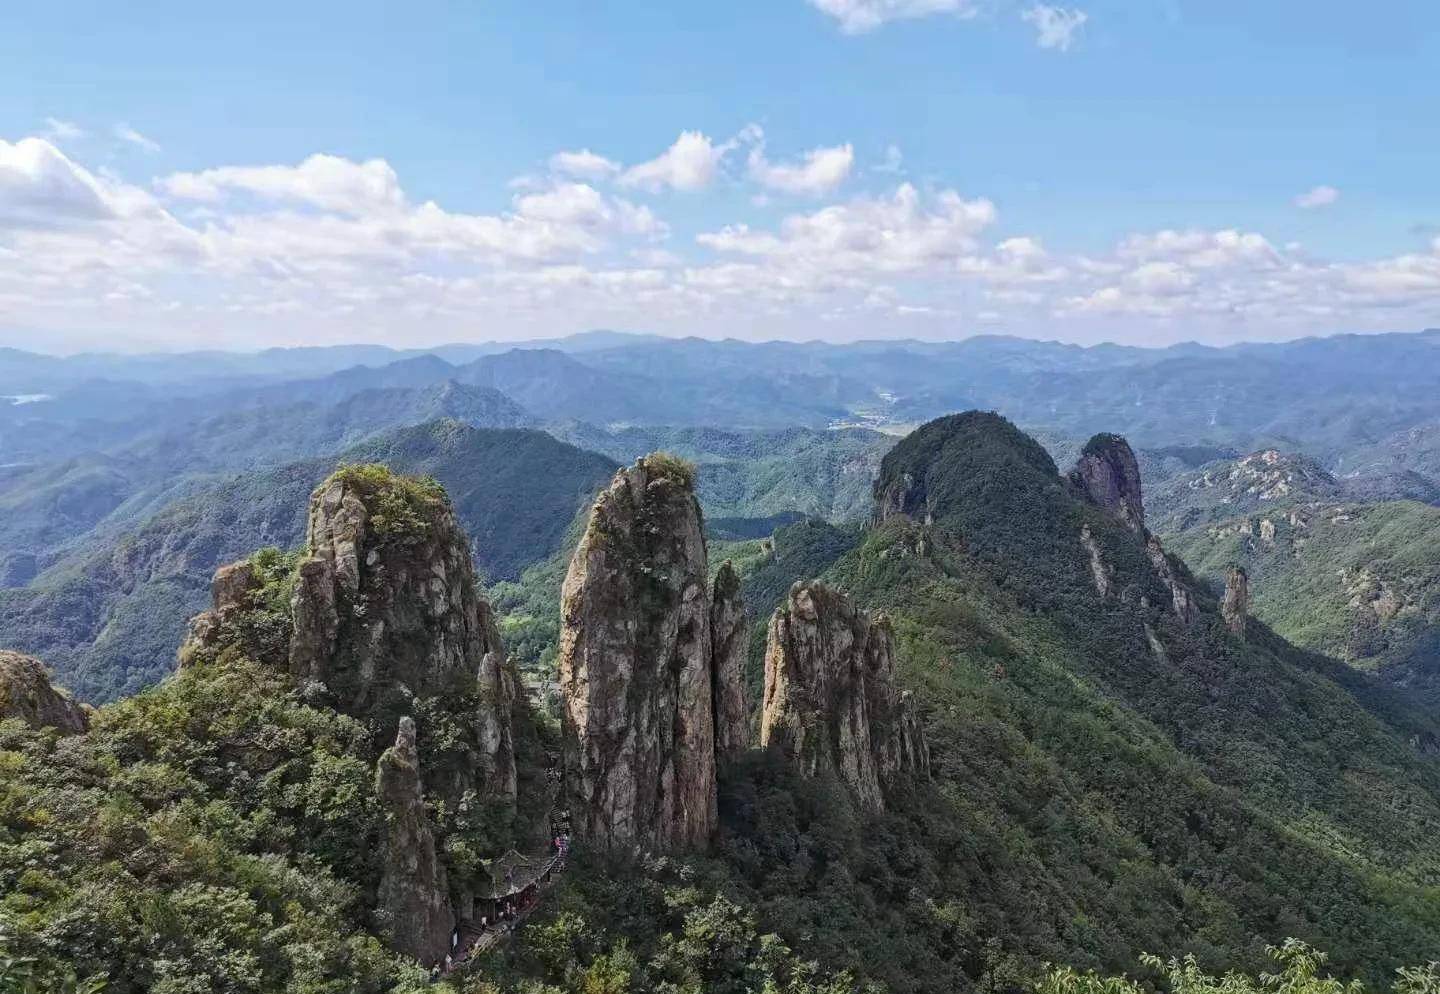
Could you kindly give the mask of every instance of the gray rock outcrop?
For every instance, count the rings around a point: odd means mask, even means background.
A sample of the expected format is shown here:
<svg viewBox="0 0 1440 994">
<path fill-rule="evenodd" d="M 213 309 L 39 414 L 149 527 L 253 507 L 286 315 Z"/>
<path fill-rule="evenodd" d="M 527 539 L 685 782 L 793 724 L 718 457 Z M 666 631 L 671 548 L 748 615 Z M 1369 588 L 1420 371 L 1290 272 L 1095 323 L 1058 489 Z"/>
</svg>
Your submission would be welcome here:
<svg viewBox="0 0 1440 994">
<path fill-rule="evenodd" d="M 470 788 L 488 798 L 515 799 L 516 780 L 511 721 L 517 681 L 505 658 L 492 608 L 483 596 L 473 566 L 469 543 L 443 490 L 432 484 L 398 477 L 376 467 L 357 467 L 334 474 L 312 496 L 308 530 L 308 557 L 300 563 L 292 603 L 293 629 L 287 663 L 301 685 L 322 688 L 342 711 L 361 716 L 407 709 L 410 699 L 436 697 L 450 702 L 473 701 L 461 714 L 474 764 L 452 784 L 430 783 L 448 796 Z"/>
<path fill-rule="evenodd" d="M 745 692 L 744 669 L 747 652 L 748 628 L 739 575 L 730 562 L 721 565 L 714 581 L 711 608 L 715 727 L 715 749 L 720 756 L 733 756 L 744 750 L 749 744 L 749 710 Z"/>
<path fill-rule="evenodd" d="M 1083 449 L 1080 458 L 1070 474 L 1070 479 L 1091 502 L 1111 513 L 1133 531 L 1143 535 L 1145 531 L 1145 517 L 1139 468 L 1135 454 L 1126 440 L 1118 435 L 1103 433 L 1093 436 Z"/>
<path fill-rule="evenodd" d="M 922 730 L 911 706 L 896 686 L 893 639 L 888 620 L 857 609 L 848 597 L 818 582 L 797 583 L 770 621 L 765 666 L 765 690 L 761 729 L 761 746 L 781 752 L 804 776 L 834 775 L 850 789 L 865 810 L 883 810 L 885 784 L 901 773 L 928 774 L 929 756 Z"/>
<path fill-rule="evenodd" d="M 717 824 L 715 686 L 705 540 L 690 467 L 670 457 L 651 455 L 618 472 L 610 487 L 599 496 L 563 584 L 559 674 L 564 701 L 565 783 L 575 828 L 595 844 L 689 850 L 706 845 Z"/>
<path fill-rule="evenodd" d="M 1249 612 L 1250 597 L 1247 573 L 1242 567 L 1232 566 L 1227 573 L 1226 584 L 1221 606 L 1221 613 L 1226 625 L 1233 634 L 1240 637 L 1245 636 Z"/>
<path fill-rule="evenodd" d="M 401 717 L 395 743 L 381 755 L 377 767 L 376 788 L 384 819 L 381 859 L 382 872 L 377 893 L 377 911 L 393 948 L 431 966 L 447 954 L 455 918 L 451 905 L 446 869 L 438 856 L 435 837 L 426 812 L 415 724 L 409 716 Z"/>
<path fill-rule="evenodd" d="M 73 699 L 67 691 L 54 687 L 43 664 L 33 657 L 0 649 L 0 719 L 19 719 L 34 728 L 52 727 L 64 734 L 84 733 L 89 727 L 89 711 Z"/>
</svg>

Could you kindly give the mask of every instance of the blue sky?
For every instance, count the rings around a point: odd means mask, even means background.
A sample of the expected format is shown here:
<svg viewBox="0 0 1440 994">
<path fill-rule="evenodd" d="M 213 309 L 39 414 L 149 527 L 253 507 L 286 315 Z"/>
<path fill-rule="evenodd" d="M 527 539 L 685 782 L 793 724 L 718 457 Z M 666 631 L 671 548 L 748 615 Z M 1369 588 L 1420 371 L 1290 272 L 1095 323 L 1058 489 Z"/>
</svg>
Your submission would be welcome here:
<svg viewBox="0 0 1440 994">
<path fill-rule="evenodd" d="M 1273 338 L 1345 330 L 1407 330 L 1440 321 L 1440 5 L 1080 0 L 783 0 L 664 4 L 570 2 L 196 4 L 153 2 L 139 5 L 58 2 L 0 15 L 0 342 L 46 348 L 238 346 L 368 340 L 408 343 L 557 334 L 598 326 L 739 337 L 951 337 L 996 331 L 1081 341 Z"/>
</svg>

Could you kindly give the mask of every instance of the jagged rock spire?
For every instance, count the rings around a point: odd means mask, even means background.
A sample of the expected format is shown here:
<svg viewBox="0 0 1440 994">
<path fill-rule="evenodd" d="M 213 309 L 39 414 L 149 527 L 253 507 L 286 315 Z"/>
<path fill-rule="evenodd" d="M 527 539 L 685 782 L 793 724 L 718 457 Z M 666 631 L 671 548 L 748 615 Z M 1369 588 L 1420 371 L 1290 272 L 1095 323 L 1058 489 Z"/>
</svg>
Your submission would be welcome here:
<svg viewBox="0 0 1440 994">
<path fill-rule="evenodd" d="M 394 948 L 431 966 L 447 954 L 455 917 L 451 906 L 446 870 L 437 853 L 436 841 L 426 813 L 415 724 L 410 716 L 400 718 L 395 744 L 381 755 L 377 766 L 376 789 L 385 820 L 381 857 L 382 872 L 378 890 L 378 913 Z"/>
<path fill-rule="evenodd" d="M 1087 442 L 1075 467 L 1071 470 L 1070 479 L 1090 501 L 1109 512 L 1138 534 L 1145 534 L 1145 520 L 1140 473 L 1136 457 L 1128 442 L 1121 436 L 1101 432 Z"/>
<path fill-rule="evenodd" d="M 929 755 L 920 726 L 895 682 L 893 638 L 888 620 L 859 610 L 848 597 L 818 582 L 794 584 L 785 603 L 776 611 L 769 624 L 761 744 L 786 756 L 805 776 L 835 775 L 850 788 L 863 808 L 876 812 L 884 807 L 884 783 L 901 772 L 928 773 Z"/>
<path fill-rule="evenodd" d="M 702 847 L 717 825 L 714 674 L 706 552 L 700 509 L 693 490 L 693 469 L 675 458 L 656 454 L 620 471 L 597 501 L 562 588 L 562 629 L 558 663 L 565 702 L 565 773 L 571 813 L 580 832 L 601 845 L 637 845 L 662 849 Z"/>
<path fill-rule="evenodd" d="M 1238 566 L 1232 566 L 1227 573 L 1225 590 L 1221 607 L 1222 615 L 1227 626 L 1234 635 L 1244 637 L 1247 625 L 1250 600 L 1248 576 L 1245 570 Z"/>
<path fill-rule="evenodd" d="M 732 756 L 744 750 L 749 743 L 749 711 L 745 692 L 744 671 L 747 643 L 747 620 L 743 601 L 739 574 L 728 560 L 719 569 L 714 582 L 711 609 L 715 727 L 715 748 L 720 757 Z"/>
</svg>

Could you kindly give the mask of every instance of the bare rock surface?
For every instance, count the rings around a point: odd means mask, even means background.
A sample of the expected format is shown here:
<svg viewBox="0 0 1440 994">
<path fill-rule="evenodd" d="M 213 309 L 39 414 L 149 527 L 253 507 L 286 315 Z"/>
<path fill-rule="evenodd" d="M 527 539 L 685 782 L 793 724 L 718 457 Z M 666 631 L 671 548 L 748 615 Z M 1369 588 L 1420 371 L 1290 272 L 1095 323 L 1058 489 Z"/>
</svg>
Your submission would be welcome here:
<svg viewBox="0 0 1440 994">
<path fill-rule="evenodd" d="M 748 634 L 747 618 L 741 593 L 740 576 L 728 560 L 721 565 L 714 582 L 711 609 L 716 752 L 722 756 L 732 756 L 744 750 L 749 744 L 749 709 L 745 691 L 744 674 Z"/>
<path fill-rule="evenodd" d="M 1143 535 L 1145 531 L 1145 517 L 1138 461 L 1128 442 L 1118 435 L 1104 433 L 1093 436 L 1083 449 L 1079 460 L 1070 474 L 1070 479 L 1090 501 L 1113 515 L 1134 531 Z"/>
<path fill-rule="evenodd" d="M 562 587 L 562 628 L 559 655 L 560 682 L 565 701 L 565 782 L 575 827 L 596 844 L 691 850 L 706 845 L 717 825 L 715 685 L 705 539 L 690 466 L 670 457 L 652 454 L 621 470 L 597 500 Z"/>
<path fill-rule="evenodd" d="M 385 820 L 381 857 L 382 870 L 377 896 L 377 909 L 384 929 L 389 933 L 392 947 L 430 966 L 445 957 L 456 919 L 451 906 L 446 870 L 437 853 L 436 840 L 426 812 L 415 723 L 408 715 L 400 720 L 395 743 L 381 755 L 377 766 L 376 789 Z"/>
<path fill-rule="evenodd" d="M 1245 636 L 1249 612 L 1250 599 L 1248 575 L 1242 567 L 1234 566 L 1229 569 L 1226 579 L 1226 584 L 1221 606 L 1222 615 L 1227 626 L 1234 635 L 1241 637 Z"/>
<path fill-rule="evenodd" d="M 786 756 L 805 776 L 835 775 L 850 788 L 864 809 L 883 810 L 885 782 L 902 773 L 928 773 L 929 757 L 923 734 L 910 705 L 895 683 L 894 644 L 888 620 L 859 610 L 847 596 L 818 582 L 797 583 L 771 619 L 768 635 L 761 744 Z"/>
</svg>

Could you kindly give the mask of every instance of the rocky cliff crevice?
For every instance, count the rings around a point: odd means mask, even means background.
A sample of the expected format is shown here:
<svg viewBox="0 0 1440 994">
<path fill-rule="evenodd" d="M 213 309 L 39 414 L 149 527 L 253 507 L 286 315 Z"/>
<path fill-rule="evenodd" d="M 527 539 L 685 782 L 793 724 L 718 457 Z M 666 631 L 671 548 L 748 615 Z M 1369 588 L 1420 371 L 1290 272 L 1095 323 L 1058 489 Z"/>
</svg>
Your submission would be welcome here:
<svg viewBox="0 0 1440 994">
<path fill-rule="evenodd" d="M 835 776 L 851 790 L 862 807 L 871 811 L 883 810 L 885 785 L 901 773 L 928 773 L 929 752 L 918 720 L 895 681 L 894 644 L 888 620 L 859 610 L 848 597 L 818 582 L 796 583 L 770 621 L 765 664 L 765 689 L 760 744 L 785 756 L 805 777 Z"/>
</svg>

